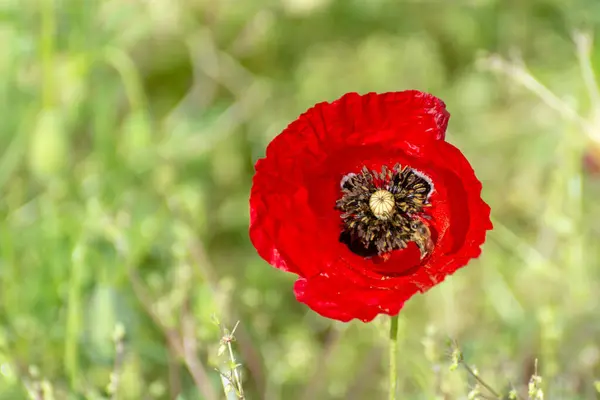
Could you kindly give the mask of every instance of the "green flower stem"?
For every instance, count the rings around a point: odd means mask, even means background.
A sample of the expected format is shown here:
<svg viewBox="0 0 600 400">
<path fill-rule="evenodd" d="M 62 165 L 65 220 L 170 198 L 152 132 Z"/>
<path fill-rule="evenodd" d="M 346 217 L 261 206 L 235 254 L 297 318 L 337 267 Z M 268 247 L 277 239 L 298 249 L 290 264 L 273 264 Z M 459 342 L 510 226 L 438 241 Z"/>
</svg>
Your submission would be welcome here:
<svg viewBox="0 0 600 400">
<path fill-rule="evenodd" d="M 396 400 L 397 384 L 397 347 L 398 325 L 398 315 L 391 317 L 390 327 L 390 331 L 389 366 L 389 400 Z"/>
</svg>

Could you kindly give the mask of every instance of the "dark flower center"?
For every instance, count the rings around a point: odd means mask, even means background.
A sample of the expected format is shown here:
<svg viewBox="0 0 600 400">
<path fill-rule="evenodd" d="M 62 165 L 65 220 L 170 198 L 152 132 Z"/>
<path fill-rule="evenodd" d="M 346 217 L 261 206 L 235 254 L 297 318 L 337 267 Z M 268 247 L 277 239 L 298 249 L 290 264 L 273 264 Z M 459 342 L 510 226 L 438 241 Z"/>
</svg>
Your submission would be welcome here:
<svg viewBox="0 0 600 400">
<path fill-rule="evenodd" d="M 340 241 L 348 246 L 351 251 L 363 257 L 380 256 L 395 250 L 406 248 L 409 242 L 415 242 L 421 253 L 421 260 L 433 251 L 431 233 L 425 220 L 429 219 L 423 209 L 430 206 L 429 197 L 433 190 L 433 185 L 429 177 L 413 169 L 396 164 L 392 170 L 383 165 L 381 172 L 370 171 L 365 167 L 357 174 L 348 174 L 342 179 L 341 186 L 343 195 L 336 203 L 336 208 L 342 212 L 343 225 Z"/>
</svg>

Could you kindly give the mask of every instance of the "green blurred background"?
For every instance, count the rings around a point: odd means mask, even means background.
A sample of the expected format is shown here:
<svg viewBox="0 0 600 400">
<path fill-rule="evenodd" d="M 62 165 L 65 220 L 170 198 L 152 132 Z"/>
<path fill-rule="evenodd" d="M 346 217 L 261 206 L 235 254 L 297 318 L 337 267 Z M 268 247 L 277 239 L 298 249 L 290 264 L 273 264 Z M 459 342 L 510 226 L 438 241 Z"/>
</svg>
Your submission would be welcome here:
<svg viewBox="0 0 600 400">
<path fill-rule="evenodd" d="M 272 268 L 257 256 L 248 239 L 248 198 L 255 159 L 261 157 L 269 140 L 314 103 L 338 98 L 342 93 L 418 89 L 443 97 L 452 115 L 447 139 L 464 151 L 484 185 L 483 198 L 491 205 L 494 224 L 480 258 L 425 295 L 415 296 L 400 314 L 400 383 L 401 399 L 465 399 L 475 383 L 461 369 L 450 371 L 446 339 L 457 339 L 467 362 L 501 392 L 516 386 L 524 399 L 536 359 L 547 399 L 596 399 L 595 381 L 600 378 L 600 173 L 600 101 L 593 77 L 594 60 L 600 74 L 600 46 L 590 47 L 592 36 L 600 33 L 599 0 L 44 0 L 2 0 L 0 8 L 0 399 L 207 399 L 225 398 L 217 368 L 228 373 L 228 352 L 218 355 L 222 331 L 214 322 L 213 314 L 229 329 L 240 320 L 233 348 L 242 370 L 247 399 L 385 399 L 388 319 L 342 324 L 323 319 L 295 301 L 292 290 L 294 277 Z M 124 340 L 113 340 L 116 327 L 125 330 Z M 116 398 L 107 386 L 117 378 Z"/>
</svg>

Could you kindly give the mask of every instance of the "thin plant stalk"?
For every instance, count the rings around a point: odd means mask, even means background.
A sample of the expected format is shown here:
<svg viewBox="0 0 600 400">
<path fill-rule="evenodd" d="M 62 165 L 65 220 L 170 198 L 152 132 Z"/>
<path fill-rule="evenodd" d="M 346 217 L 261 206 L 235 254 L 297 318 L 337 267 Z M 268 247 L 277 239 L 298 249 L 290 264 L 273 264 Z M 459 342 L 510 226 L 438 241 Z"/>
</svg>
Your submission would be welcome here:
<svg viewBox="0 0 600 400">
<path fill-rule="evenodd" d="M 241 375 L 239 368 L 241 365 L 237 363 L 231 343 L 236 340 L 234 335 L 239 324 L 239 320 L 235 325 L 231 332 L 225 328 L 223 330 L 223 336 L 221 340 L 221 344 L 218 351 L 219 356 L 227 350 L 229 355 L 229 372 L 227 373 L 220 372 L 224 391 L 226 397 L 229 398 L 229 394 L 232 389 L 235 393 L 237 399 L 241 400 L 245 399 Z M 215 315 L 214 320 L 217 325 L 221 326 Z"/>
<path fill-rule="evenodd" d="M 230 360 L 233 366 L 233 375 L 238 393 L 238 397 L 241 399 L 245 399 L 244 395 L 242 382 L 237 363 L 232 349 L 231 340 L 228 340 L 227 344 Z M 233 335 L 239 323 L 239 320 L 232 330 L 231 335 Z"/>
<path fill-rule="evenodd" d="M 390 330 L 389 365 L 389 400 L 396 400 L 397 384 L 397 353 L 398 319 L 398 315 L 391 317 L 390 326 Z"/>
<path fill-rule="evenodd" d="M 493 388 L 487 383 L 470 367 L 463 361 L 459 361 L 464 368 L 474 379 L 491 393 L 495 398 L 500 399 L 503 397 Z"/>
</svg>

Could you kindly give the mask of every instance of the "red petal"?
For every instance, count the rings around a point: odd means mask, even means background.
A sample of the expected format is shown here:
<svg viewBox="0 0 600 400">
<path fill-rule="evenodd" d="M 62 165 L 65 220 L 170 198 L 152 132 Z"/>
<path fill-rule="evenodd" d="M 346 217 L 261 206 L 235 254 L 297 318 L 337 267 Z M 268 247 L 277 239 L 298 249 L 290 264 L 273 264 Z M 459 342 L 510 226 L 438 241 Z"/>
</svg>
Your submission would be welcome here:
<svg viewBox="0 0 600 400">
<path fill-rule="evenodd" d="M 302 135 L 313 135 L 323 148 L 328 147 L 379 144 L 401 140 L 444 139 L 449 117 L 443 101 L 432 95 L 414 90 L 399 92 L 392 92 L 380 94 L 370 93 L 363 95 L 348 93 L 332 103 L 319 103 L 303 114 L 286 129 L 281 135 L 302 133 Z"/>
<path fill-rule="evenodd" d="M 294 285 L 294 291 L 298 301 L 305 303 L 313 310 L 326 317 L 346 322 L 355 318 L 367 323 L 380 314 L 397 315 L 407 300 L 417 292 L 414 286 L 410 285 L 394 290 L 379 290 L 367 287 L 353 287 L 353 290 L 347 290 L 350 284 L 352 288 L 352 282 L 347 281 L 344 276 L 323 274 L 307 279 L 299 278 Z"/>
</svg>

